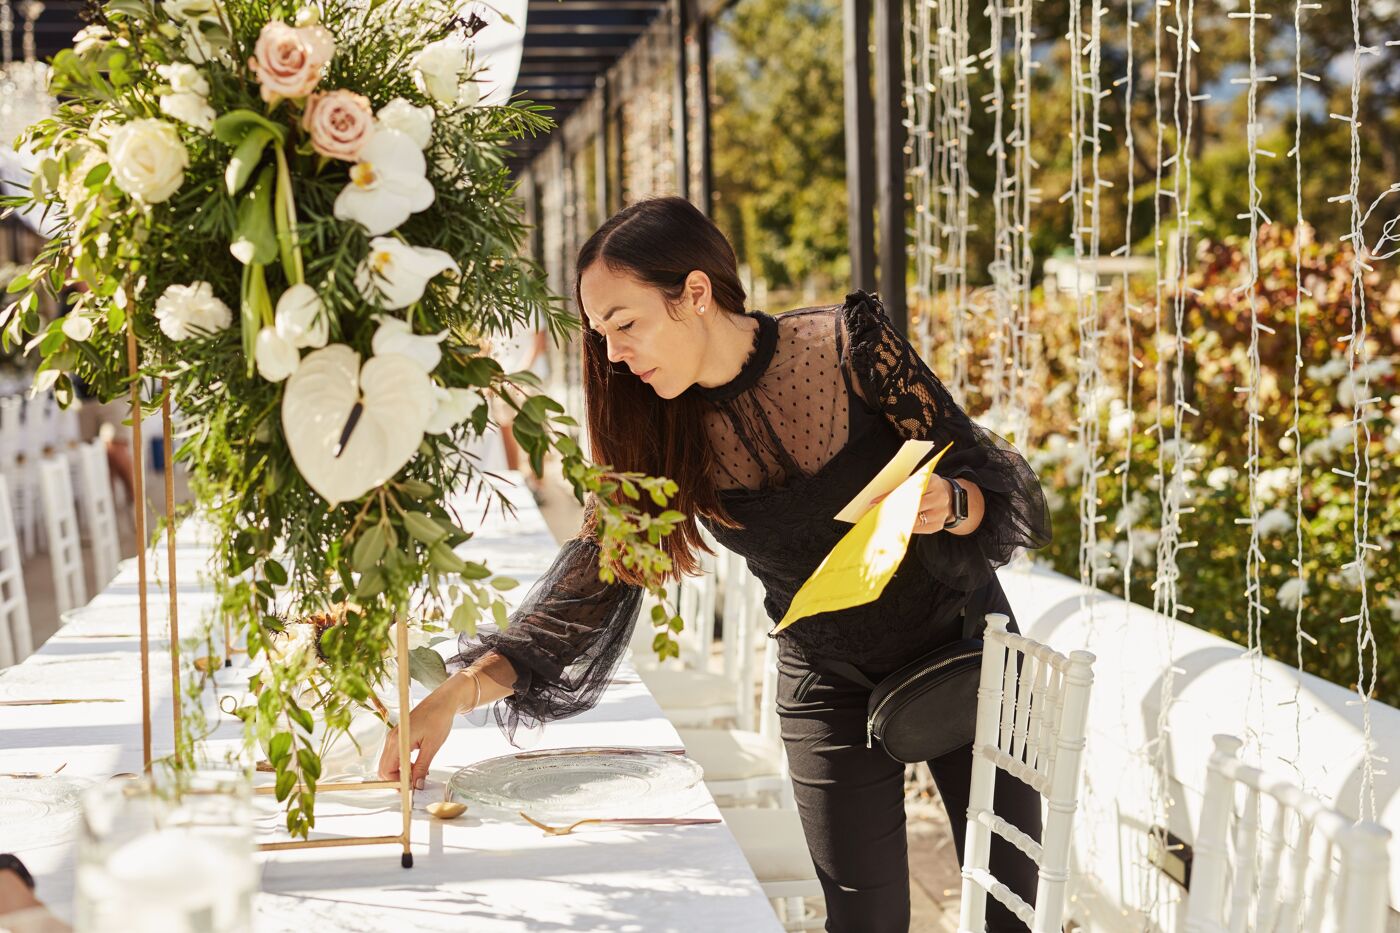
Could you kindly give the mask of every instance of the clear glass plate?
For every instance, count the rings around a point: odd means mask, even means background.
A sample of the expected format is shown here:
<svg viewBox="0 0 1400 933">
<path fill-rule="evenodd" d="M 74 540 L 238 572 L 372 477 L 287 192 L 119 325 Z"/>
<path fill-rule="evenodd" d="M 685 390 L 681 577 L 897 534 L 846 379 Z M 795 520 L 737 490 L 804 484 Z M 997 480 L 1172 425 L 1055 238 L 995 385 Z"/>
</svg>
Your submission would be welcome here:
<svg viewBox="0 0 1400 933">
<path fill-rule="evenodd" d="M 462 801 L 512 813 L 523 811 L 540 819 L 680 816 L 676 809 L 690 802 L 690 791 L 701 782 L 704 773 L 698 763 L 686 757 L 645 749 L 585 747 L 518 753 L 485 760 L 455 772 L 448 785 L 453 796 Z"/>
<path fill-rule="evenodd" d="M 39 778 L 18 778 L 0 777 L 0 825 L 3 829 L 3 845 L 6 850 L 33 849 L 66 841 L 76 828 L 81 816 L 81 798 L 91 781 L 54 776 Z"/>
</svg>

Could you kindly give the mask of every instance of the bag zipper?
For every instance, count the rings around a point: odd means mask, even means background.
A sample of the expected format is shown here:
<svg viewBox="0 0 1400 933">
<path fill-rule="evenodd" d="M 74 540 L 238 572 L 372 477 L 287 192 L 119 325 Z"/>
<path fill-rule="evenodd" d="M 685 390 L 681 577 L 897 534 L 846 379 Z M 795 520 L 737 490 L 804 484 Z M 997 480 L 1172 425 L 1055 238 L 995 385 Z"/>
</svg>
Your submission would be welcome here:
<svg viewBox="0 0 1400 933">
<path fill-rule="evenodd" d="M 913 680 L 955 662 L 980 656 L 981 651 L 975 651 L 942 660 L 917 672 L 884 697 L 867 719 L 867 749 L 873 748 L 873 722 L 883 708 L 903 687 Z"/>
</svg>

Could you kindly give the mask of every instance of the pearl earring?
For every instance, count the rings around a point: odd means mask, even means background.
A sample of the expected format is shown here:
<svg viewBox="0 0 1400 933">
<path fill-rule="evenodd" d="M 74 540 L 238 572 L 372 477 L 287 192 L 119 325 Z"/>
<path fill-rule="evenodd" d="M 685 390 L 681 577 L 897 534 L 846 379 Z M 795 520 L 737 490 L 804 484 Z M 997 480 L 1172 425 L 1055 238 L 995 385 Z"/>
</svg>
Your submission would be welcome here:
<svg viewBox="0 0 1400 933">
<path fill-rule="evenodd" d="M 698 311 L 699 314 L 703 315 L 705 312 L 706 305 L 701 305 Z"/>
</svg>

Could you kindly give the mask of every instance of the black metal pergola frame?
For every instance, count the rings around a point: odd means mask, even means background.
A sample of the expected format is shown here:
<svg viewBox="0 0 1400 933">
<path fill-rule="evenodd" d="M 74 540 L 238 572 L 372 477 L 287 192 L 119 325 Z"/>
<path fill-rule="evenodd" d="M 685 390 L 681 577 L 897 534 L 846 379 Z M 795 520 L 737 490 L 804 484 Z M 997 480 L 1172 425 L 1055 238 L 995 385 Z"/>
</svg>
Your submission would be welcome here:
<svg viewBox="0 0 1400 933">
<path fill-rule="evenodd" d="M 622 208 L 621 194 L 608 180 L 622 177 L 623 139 L 617 128 L 620 104 L 616 94 L 616 64 L 660 14 L 669 10 L 676 63 L 672 127 L 676 160 L 675 191 L 709 213 L 712 207 L 709 48 L 712 23 L 734 0 L 529 0 L 524 47 L 516 95 L 553 106 L 559 129 L 544 138 L 516 142 L 510 166 L 517 175 L 529 177 L 522 190 L 529 201 L 526 217 L 539 220 L 538 184 L 544 171 L 558 172 L 578 155 L 568 137 L 581 134 L 596 146 L 599 214 L 608 215 Z M 907 332 L 903 79 L 903 0 L 841 0 L 843 21 L 845 137 L 851 288 L 877 289 L 895 325 Z M 692 126 L 686 63 L 692 46 L 698 71 L 696 119 Z M 601 119 L 590 135 L 564 132 L 572 119 Z M 554 158 L 543 158 L 551 146 L 563 147 Z"/>
</svg>

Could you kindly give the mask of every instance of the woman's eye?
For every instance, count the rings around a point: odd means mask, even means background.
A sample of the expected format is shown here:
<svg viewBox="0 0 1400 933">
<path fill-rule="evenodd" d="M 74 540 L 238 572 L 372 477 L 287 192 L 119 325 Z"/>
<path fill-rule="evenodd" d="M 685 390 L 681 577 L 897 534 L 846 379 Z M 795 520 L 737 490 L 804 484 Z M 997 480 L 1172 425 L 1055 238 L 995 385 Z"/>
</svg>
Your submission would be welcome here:
<svg viewBox="0 0 1400 933">
<path fill-rule="evenodd" d="M 629 322 L 628 324 L 622 325 L 616 329 L 620 332 L 627 332 L 631 330 L 633 326 L 634 322 Z"/>
</svg>

